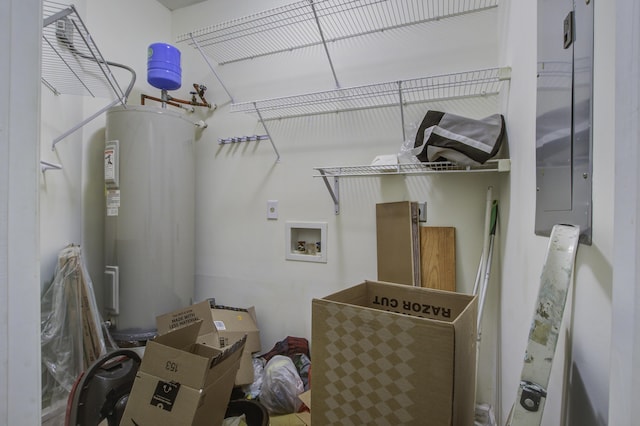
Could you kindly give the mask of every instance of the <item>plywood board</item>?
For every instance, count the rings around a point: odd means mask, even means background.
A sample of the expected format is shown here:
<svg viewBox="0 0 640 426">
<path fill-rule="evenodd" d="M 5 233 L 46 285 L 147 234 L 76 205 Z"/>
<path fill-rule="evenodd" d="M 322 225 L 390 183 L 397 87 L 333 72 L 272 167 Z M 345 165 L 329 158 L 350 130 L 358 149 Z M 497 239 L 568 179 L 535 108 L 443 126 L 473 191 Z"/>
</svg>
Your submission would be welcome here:
<svg viewBox="0 0 640 426">
<path fill-rule="evenodd" d="M 381 203 L 376 205 L 377 255 L 378 280 L 394 283 L 405 284 L 419 287 L 421 282 L 420 277 L 420 241 L 418 221 L 418 205 L 414 202 L 405 201 L 401 202 Z"/>
<path fill-rule="evenodd" d="M 456 270 L 455 227 L 432 227 L 422 226 L 420 230 L 421 274 L 421 287 L 451 291 L 456 291 Z"/>
</svg>

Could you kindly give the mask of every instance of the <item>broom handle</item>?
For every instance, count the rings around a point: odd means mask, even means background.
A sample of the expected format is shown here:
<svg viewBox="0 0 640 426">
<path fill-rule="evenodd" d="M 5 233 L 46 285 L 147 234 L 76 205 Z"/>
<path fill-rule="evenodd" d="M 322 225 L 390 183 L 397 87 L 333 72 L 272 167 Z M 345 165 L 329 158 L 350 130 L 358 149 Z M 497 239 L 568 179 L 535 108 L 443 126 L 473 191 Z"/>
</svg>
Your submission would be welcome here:
<svg viewBox="0 0 640 426">
<path fill-rule="evenodd" d="M 474 295 L 478 294 L 479 287 L 486 270 L 486 261 L 489 245 L 491 214 L 493 199 L 493 187 L 489 186 L 487 190 L 485 210 L 484 232 L 483 237 L 483 247 L 479 266 L 473 291 Z"/>
</svg>

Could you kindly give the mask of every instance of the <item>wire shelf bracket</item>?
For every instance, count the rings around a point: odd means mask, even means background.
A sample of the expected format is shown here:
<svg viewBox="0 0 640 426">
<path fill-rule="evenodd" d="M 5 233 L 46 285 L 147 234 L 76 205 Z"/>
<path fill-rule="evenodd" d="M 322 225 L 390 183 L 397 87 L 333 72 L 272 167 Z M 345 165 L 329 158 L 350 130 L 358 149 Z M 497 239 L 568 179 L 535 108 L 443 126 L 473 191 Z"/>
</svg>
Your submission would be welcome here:
<svg viewBox="0 0 640 426">
<path fill-rule="evenodd" d="M 40 163 L 41 172 L 44 174 L 47 170 L 62 170 L 62 166 L 61 165 L 52 163 L 47 161 L 41 160 Z"/>
<path fill-rule="evenodd" d="M 323 167 L 314 167 L 317 173 L 312 177 L 321 177 L 323 180 L 333 201 L 335 214 L 338 215 L 340 211 L 339 182 L 339 178 L 346 177 L 379 177 L 396 175 L 409 176 L 413 176 L 430 174 L 453 173 L 509 172 L 511 169 L 511 164 L 509 159 L 492 159 L 480 165 L 472 166 L 460 165 L 449 161 L 435 162 L 405 163 L 401 163 L 386 165 L 337 166 Z"/>
<path fill-rule="evenodd" d="M 259 120 L 263 126 L 265 130 L 268 140 L 269 140 L 276 155 L 276 162 L 280 162 L 280 155 L 274 143 L 269 131 L 267 127 L 260 111 L 255 103 L 254 102 L 254 107 L 255 111 L 258 116 Z"/>
<path fill-rule="evenodd" d="M 126 107 L 126 96 L 112 72 L 109 66 L 109 62 L 105 60 L 74 6 L 47 0 L 43 0 L 42 64 L 41 79 L 44 86 L 51 90 L 55 95 L 67 94 L 97 97 L 104 97 L 113 99 L 107 106 L 53 140 L 52 145 L 52 151 L 58 142 L 85 125 L 113 106 L 119 103 Z"/>
</svg>

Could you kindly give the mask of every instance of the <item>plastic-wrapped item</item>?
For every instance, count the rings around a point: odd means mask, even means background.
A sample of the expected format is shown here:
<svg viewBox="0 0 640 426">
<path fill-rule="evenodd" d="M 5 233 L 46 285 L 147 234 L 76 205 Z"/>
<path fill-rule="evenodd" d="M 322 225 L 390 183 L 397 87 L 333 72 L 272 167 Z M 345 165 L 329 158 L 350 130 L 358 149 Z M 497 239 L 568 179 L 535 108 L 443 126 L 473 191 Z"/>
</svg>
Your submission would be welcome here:
<svg viewBox="0 0 640 426">
<path fill-rule="evenodd" d="M 245 397 L 249 399 L 256 399 L 259 395 L 261 390 L 263 379 L 263 373 L 266 362 L 264 358 L 260 357 L 253 357 L 252 360 L 254 375 L 254 380 L 251 384 L 243 386 L 242 388 L 245 393 Z"/>
<path fill-rule="evenodd" d="M 484 403 L 480 404 L 477 404 L 475 408 L 475 413 L 474 426 L 496 426 L 496 421 L 493 408 L 491 405 Z"/>
<path fill-rule="evenodd" d="M 423 148 L 422 146 L 415 148 L 415 141 L 419 126 L 419 123 L 412 122 L 407 125 L 405 129 L 406 137 L 403 143 L 400 148 L 398 155 L 398 162 L 405 164 L 416 163 L 422 162 L 417 158 L 417 156 Z"/>
<path fill-rule="evenodd" d="M 291 356 L 291 357 L 302 381 L 304 386 L 304 391 L 310 390 L 309 376 L 310 374 L 311 362 L 310 358 L 306 355 L 302 353 L 298 353 Z"/>
<path fill-rule="evenodd" d="M 109 334 L 103 330 L 102 322 L 97 308 L 91 280 L 84 264 L 79 245 L 70 245 L 63 249 L 59 254 L 53 281 L 43 294 L 41 300 L 41 342 L 42 364 L 42 407 L 55 406 L 66 400 L 74 384 L 81 373 L 98 358 L 106 354 L 108 349 L 117 347 L 110 339 Z"/>
<path fill-rule="evenodd" d="M 302 404 L 298 397 L 304 390 L 303 383 L 291 358 L 281 355 L 276 355 L 269 360 L 264 369 L 263 382 L 259 399 L 263 406 L 267 409 L 270 414 L 286 414 L 298 412 Z"/>
</svg>

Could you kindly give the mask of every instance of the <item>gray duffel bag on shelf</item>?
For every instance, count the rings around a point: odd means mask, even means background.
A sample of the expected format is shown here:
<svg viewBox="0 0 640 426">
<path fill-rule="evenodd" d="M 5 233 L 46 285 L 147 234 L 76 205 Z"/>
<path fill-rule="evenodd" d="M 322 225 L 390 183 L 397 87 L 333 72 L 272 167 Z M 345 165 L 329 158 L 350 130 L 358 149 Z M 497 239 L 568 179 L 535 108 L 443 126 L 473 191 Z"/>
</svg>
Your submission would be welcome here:
<svg viewBox="0 0 640 426">
<path fill-rule="evenodd" d="M 505 126 L 504 117 L 500 114 L 495 114 L 479 120 L 467 118 L 444 112 L 428 110 L 417 131 L 414 144 L 415 156 L 422 162 L 448 161 L 462 165 L 475 166 L 483 164 L 496 155 L 505 137 Z"/>
</svg>

